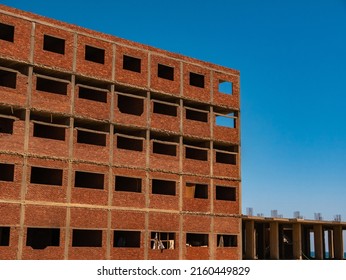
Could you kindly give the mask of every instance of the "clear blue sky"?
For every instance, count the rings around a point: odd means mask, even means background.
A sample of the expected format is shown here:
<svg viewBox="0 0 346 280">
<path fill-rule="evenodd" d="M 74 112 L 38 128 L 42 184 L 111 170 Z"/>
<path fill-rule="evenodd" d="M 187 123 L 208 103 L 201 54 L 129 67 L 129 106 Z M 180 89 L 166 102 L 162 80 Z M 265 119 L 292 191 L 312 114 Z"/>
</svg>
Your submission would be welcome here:
<svg viewBox="0 0 346 280">
<path fill-rule="evenodd" d="M 313 218 L 315 212 L 321 212 L 324 219 L 333 219 L 334 214 L 341 214 L 346 221 L 346 0 L 293 0 L 287 1 L 265 0 L 216 0 L 210 1 L 176 0 L 172 1 L 156 0 L 137 1 L 133 0 L 120 1 L 100 0 L 96 1 L 82 0 L 67 1 L 17 0 L 1 0 L 3 4 L 25 10 L 124 38 L 240 70 L 241 74 L 242 189 L 243 197 L 243 212 L 248 207 L 253 207 L 255 212 L 270 216 L 270 210 L 276 209 L 286 217 L 292 217 L 294 211 L 298 210 L 307 218 Z"/>
</svg>

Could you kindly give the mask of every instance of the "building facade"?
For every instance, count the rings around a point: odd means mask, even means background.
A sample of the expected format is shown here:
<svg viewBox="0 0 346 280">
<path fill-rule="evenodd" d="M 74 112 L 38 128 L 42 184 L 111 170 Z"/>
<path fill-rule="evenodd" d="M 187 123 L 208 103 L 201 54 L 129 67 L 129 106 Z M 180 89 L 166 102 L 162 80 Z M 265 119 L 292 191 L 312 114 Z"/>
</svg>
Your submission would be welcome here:
<svg viewBox="0 0 346 280">
<path fill-rule="evenodd" d="M 241 209 L 239 72 L 235 70 L 158 49 L 0 5 L 0 259 L 241 259 Z"/>
</svg>

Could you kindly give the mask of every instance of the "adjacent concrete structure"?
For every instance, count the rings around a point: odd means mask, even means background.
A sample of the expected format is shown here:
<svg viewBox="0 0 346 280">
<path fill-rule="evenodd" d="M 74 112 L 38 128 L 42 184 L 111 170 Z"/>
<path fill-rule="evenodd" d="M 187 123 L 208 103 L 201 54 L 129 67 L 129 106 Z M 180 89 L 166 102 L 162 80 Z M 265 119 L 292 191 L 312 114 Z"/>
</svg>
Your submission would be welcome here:
<svg viewBox="0 0 346 280">
<path fill-rule="evenodd" d="M 241 259 L 241 222 L 239 72 L 234 70 L 114 37 L 0 5 L 0 259 Z"/>
<path fill-rule="evenodd" d="M 336 259 L 340 260 L 344 259 L 344 251 L 343 230 L 346 230 L 346 222 L 296 219 L 243 216 L 243 244 L 242 248 L 243 252 L 243 259 L 272 259 L 276 260 L 281 259 Z"/>
</svg>

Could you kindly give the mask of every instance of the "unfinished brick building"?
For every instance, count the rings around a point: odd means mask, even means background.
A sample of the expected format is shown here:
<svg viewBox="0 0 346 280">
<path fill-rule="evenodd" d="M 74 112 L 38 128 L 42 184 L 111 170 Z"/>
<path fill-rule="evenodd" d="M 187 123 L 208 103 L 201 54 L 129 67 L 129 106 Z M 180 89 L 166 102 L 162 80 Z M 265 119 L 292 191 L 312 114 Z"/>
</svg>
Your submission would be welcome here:
<svg viewBox="0 0 346 280">
<path fill-rule="evenodd" d="M 241 259 L 240 179 L 239 92 L 239 72 L 234 70 L 96 32 L 0 5 L 0 259 Z M 156 249 L 164 244 L 165 250 Z"/>
</svg>

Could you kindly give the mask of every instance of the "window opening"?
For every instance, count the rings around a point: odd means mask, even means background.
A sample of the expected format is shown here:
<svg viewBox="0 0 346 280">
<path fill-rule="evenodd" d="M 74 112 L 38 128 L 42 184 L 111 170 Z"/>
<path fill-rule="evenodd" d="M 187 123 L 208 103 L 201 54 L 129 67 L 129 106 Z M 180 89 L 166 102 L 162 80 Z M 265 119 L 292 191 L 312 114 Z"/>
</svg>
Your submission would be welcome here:
<svg viewBox="0 0 346 280">
<path fill-rule="evenodd" d="M 15 28 L 14 26 L 2 23 L 0 23 L 0 39 L 6 41 L 10 42 L 14 42 L 14 32 Z"/>
<path fill-rule="evenodd" d="M 0 246 L 9 246 L 10 242 L 10 227 L 2 227 L 1 225 L 0 230 Z M 1 29 L 1 25 L 0 27 Z"/>
<path fill-rule="evenodd" d="M 0 163 L 0 181 L 4 181 L 13 182 L 14 180 L 14 170 L 15 166 L 14 164 Z"/>
<path fill-rule="evenodd" d="M 231 94 L 229 95 L 233 94 L 233 83 L 228 81 L 220 80 L 219 81 L 218 90 L 220 93 Z"/>
<path fill-rule="evenodd" d="M 237 236 L 235 235 L 217 234 L 217 247 L 237 247 Z"/>
<path fill-rule="evenodd" d="M 102 230 L 89 230 L 73 229 L 72 236 L 72 247 L 102 247 Z"/>
<path fill-rule="evenodd" d="M 141 152 L 143 151 L 143 140 L 124 136 L 117 135 L 117 148 L 122 149 L 131 150 Z"/>
<path fill-rule="evenodd" d="M 133 115 L 140 116 L 143 114 L 144 110 L 144 101 L 142 98 L 138 98 L 120 94 L 118 94 L 118 107 L 120 112 L 122 113 L 129 114 Z"/>
<path fill-rule="evenodd" d="M 208 234 L 187 233 L 186 233 L 186 245 L 189 247 L 208 247 Z"/>
<path fill-rule="evenodd" d="M 114 233 L 113 247 L 122 248 L 140 248 L 140 242 L 141 232 L 139 231 L 127 231 L 115 230 Z"/>
<path fill-rule="evenodd" d="M 48 51 L 60 54 L 65 54 L 65 40 L 48 35 L 44 35 L 43 49 L 47 51 Z"/>
<path fill-rule="evenodd" d="M 216 200 L 234 201 L 236 201 L 236 188 L 234 187 L 216 186 Z"/>
<path fill-rule="evenodd" d="M 87 45 L 85 47 L 85 60 L 101 64 L 104 64 L 105 58 L 105 50 L 100 48 L 94 47 Z"/>
<path fill-rule="evenodd" d="M 107 103 L 107 92 L 90 88 L 79 86 L 79 93 L 78 97 L 82 99 L 85 99 L 98 102 Z"/>
<path fill-rule="evenodd" d="M 15 120 L 11 118 L 4 118 L 0 116 L 0 133 L 11 134 L 13 134 L 13 128 L 14 122 Z"/>
<path fill-rule="evenodd" d="M 86 144 L 100 146 L 106 146 L 106 134 L 101 132 L 94 132 L 88 131 L 84 129 L 78 128 L 77 131 L 77 143 L 81 143 Z"/>
<path fill-rule="evenodd" d="M 153 153 L 167 155 L 172 156 L 176 156 L 177 145 L 166 143 L 159 142 L 157 141 L 153 141 Z"/>
<path fill-rule="evenodd" d="M 186 198 L 193 198 L 208 199 L 208 185 L 206 184 L 187 183 L 186 183 L 186 190 L 185 195 L 186 193 Z"/>
<path fill-rule="evenodd" d="M 104 174 L 87 172 L 81 171 L 76 171 L 75 174 L 75 185 L 73 185 L 77 188 L 81 188 L 100 189 L 104 189 Z"/>
<path fill-rule="evenodd" d="M 204 75 L 199 74 L 191 72 L 190 73 L 190 85 L 201 88 L 204 88 Z"/>
<path fill-rule="evenodd" d="M 121 176 L 116 176 L 115 179 L 115 189 L 116 191 L 135 192 L 140 193 L 141 191 L 142 184 L 142 180 L 141 178 L 137 178 Z"/>
<path fill-rule="evenodd" d="M 135 72 L 141 73 L 141 59 L 125 55 L 123 55 L 123 69 Z"/>
<path fill-rule="evenodd" d="M 175 233 L 171 232 L 151 232 L 151 236 L 150 243 L 151 249 L 156 250 L 164 250 L 162 249 L 174 250 L 175 246 Z"/>
<path fill-rule="evenodd" d="M 16 82 L 17 74 L 16 72 L 8 71 L 0 69 L 0 86 L 6 87 L 14 89 L 16 88 Z"/>
<path fill-rule="evenodd" d="M 208 112 L 204 112 L 187 108 L 186 109 L 186 119 L 202 122 L 208 123 Z"/>
<path fill-rule="evenodd" d="M 30 246 L 34 249 L 44 249 L 48 247 L 49 246 L 59 246 L 60 244 L 60 229 L 44 228 L 27 228 L 27 233 L 26 246 Z"/>
<path fill-rule="evenodd" d="M 55 94 L 63 95 L 67 95 L 67 88 L 68 84 L 65 82 L 49 79 L 48 79 L 41 77 L 37 77 L 36 90 L 41 91 L 47 92 Z"/>
<path fill-rule="evenodd" d="M 50 139 L 65 141 L 65 127 L 57 126 L 58 125 L 53 125 L 38 123 L 34 122 L 34 127 L 33 136 L 36 137 Z"/>
<path fill-rule="evenodd" d="M 31 176 L 30 183 L 37 184 L 51 185 L 62 186 L 63 172 L 63 170 L 59 169 L 55 169 L 39 167 L 31 167 Z"/>
<path fill-rule="evenodd" d="M 168 195 L 175 196 L 176 192 L 176 183 L 175 181 L 161 180 L 157 179 L 153 179 L 152 182 L 152 193 L 155 194 Z"/>
<path fill-rule="evenodd" d="M 232 128 L 236 128 L 236 120 L 235 113 L 233 112 L 226 115 L 216 115 L 216 119 L 215 122 L 217 126 L 220 126 Z"/>
<path fill-rule="evenodd" d="M 165 115 L 172 116 L 176 117 L 177 115 L 177 106 L 167 104 L 159 102 L 154 101 L 153 104 L 153 112 L 157 114 L 160 114 Z"/>
<path fill-rule="evenodd" d="M 217 151 L 216 152 L 216 162 L 219 163 L 227 164 L 236 165 L 236 160 L 237 156 L 236 154 L 228 153 Z"/>
<path fill-rule="evenodd" d="M 158 77 L 169 80 L 173 81 L 174 79 L 174 68 L 172 67 L 160 64 L 158 64 Z"/>
<path fill-rule="evenodd" d="M 189 159 L 191 159 L 203 161 L 208 161 L 208 152 L 207 150 L 190 147 L 185 146 L 185 157 Z"/>
</svg>

